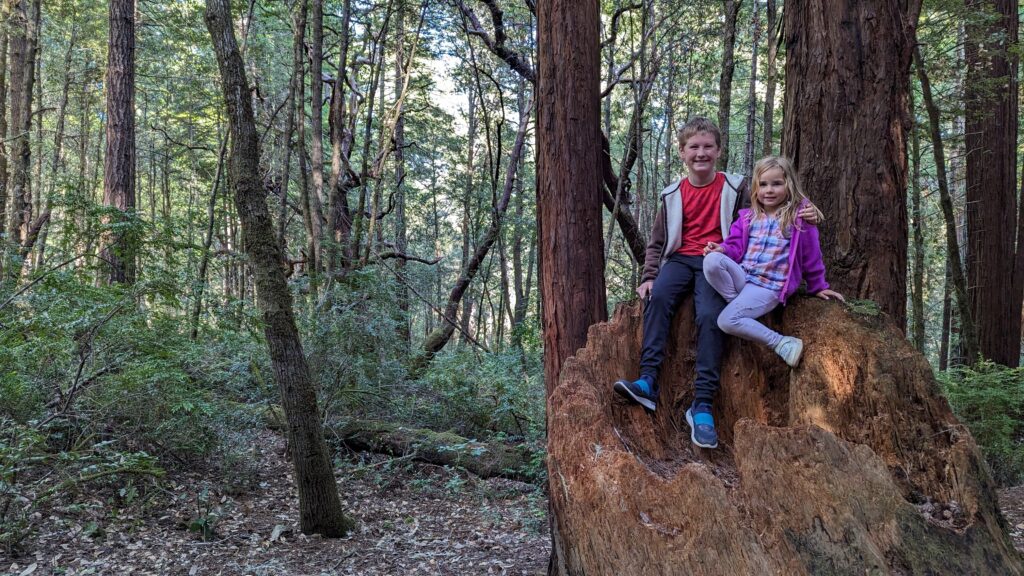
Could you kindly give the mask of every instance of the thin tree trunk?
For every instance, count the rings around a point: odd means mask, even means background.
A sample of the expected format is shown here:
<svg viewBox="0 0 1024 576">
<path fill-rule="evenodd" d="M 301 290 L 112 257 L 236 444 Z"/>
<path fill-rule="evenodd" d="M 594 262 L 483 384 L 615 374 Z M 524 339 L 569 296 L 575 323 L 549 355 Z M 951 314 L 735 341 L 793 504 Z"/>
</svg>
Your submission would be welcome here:
<svg viewBox="0 0 1024 576">
<path fill-rule="evenodd" d="M 9 135 L 7 115 L 8 103 L 8 64 L 9 38 L 8 27 L 0 27 L 0 230 L 6 230 L 6 220 L 8 196 L 8 139 Z M 9 17 L 9 7 L 5 1 L 0 6 L 0 19 L 7 21 Z"/>
<path fill-rule="evenodd" d="M 941 137 L 940 114 L 932 96 L 930 84 L 919 49 L 915 46 L 914 55 L 918 77 L 921 84 L 923 100 L 929 117 L 930 131 L 936 170 L 936 177 L 940 194 L 940 203 L 945 221 L 947 253 L 950 263 L 950 274 L 956 296 L 961 328 L 961 346 L 968 361 L 973 364 L 976 360 L 979 352 L 976 319 L 970 306 L 969 294 L 956 229 L 956 223 L 951 196 L 945 169 L 945 158 L 944 145 Z"/>
<path fill-rule="evenodd" d="M 64 60 L 64 75 L 58 109 L 54 140 L 54 148 L 51 163 L 51 173 L 45 197 L 45 203 L 40 213 L 47 213 L 51 210 L 54 191 L 57 179 L 63 168 L 63 143 L 72 73 L 71 69 L 72 55 L 76 44 L 78 31 L 77 25 L 73 25 L 72 30 Z M 48 238 L 49 222 L 46 223 L 41 231 L 37 244 L 38 248 L 34 265 L 35 270 L 45 265 L 45 252 Z"/>
<path fill-rule="evenodd" d="M 767 39 L 768 47 L 767 64 L 765 74 L 765 96 L 763 120 L 763 137 L 762 156 L 773 155 L 773 130 L 775 97 L 777 81 L 777 61 L 778 47 L 781 40 L 781 23 L 778 18 L 777 0 L 767 0 Z"/>
<path fill-rule="evenodd" d="M 406 254 L 408 246 L 406 217 L 405 154 L 405 109 L 399 109 L 394 129 L 395 199 L 396 251 L 400 254 Z M 397 9 L 396 26 L 394 85 L 395 99 L 399 98 L 405 85 L 406 64 L 405 43 L 405 17 L 406 5 L 404 0 L 399 0 Z M 409 294 L 407 286 L 401 280 L 405 275 L 406 260 L 400 257 L 396 263 L 396 273 L 399 279 L 397 296 L 399 313 L 398 324 L 398 336 L 408 346 L 411 341 L 409 321 Z"/>
<path fill-rule="evenodd" d="M 722 58 L 722 68 L 720 76 L 719 93 L 719 109 L 718 124 L 722 134 L 721 143 L 721 154 L 719 158 L 719 165 L 721 170 L 728 170 L 730 155 L 729 141 L 730 127 L 731 95 L 735 63 L 734 57 L 737 23 L 742 0 L 724 0 L 724 20 Z"/>
<path fill-rule="evenodd" d="M 447 344 L 456 329 L 456 315 L 472 281 L 500 232 L 504 216 L 509 204 L 514 186 L 515 177 L 523 150 L 528 122 L 530 115 L 520 115 L 520 124 L 507 167 L 502 195 L 493 207 L 491 224 L 478 243 L 474 252 L 463 266 L 459 277 L 449 294 L 440 325 L 426 337 L 423 347 L 424 355 L 420 362 L 428 361 Z M 463 326 L 463 336 L 468 334 L 467 327 Z M 470 316 L 464 310 L 464 319 Z"/>
<path fill-rule="evenodd" d="M 347 195 L 351 185 L 347 145 L 348 138 L 345 85 L 348 77 L 348 57 L 350 41 L 350 29 L 351 11 L 350 0 L 342 0 L 341 47 L 337 72 L 332 91 L 329 118 L 330 137 L 332 146 L 332 166 L 329 187 L 329 206 L 328 215 L 331 240 L 328 250 L 328 269 L 332 272 L 347 267 L 352 221 Z"/>
<path fill-rule="evenodd" d="M 314 234 L 312 240 L 312 252 L 310 256 L 312 264 L 309 268 L 315 281 L 323 269 L 322 257 L 323 227 L 324 172 L 322 115 L 323 107 L 323 81 L 322 74 L 323 52 L 323 0 L 312 0 L 312 37 L 310 70 L 311 110 L 311 162 L 313 186 L 313 196 L 312 201 Z"/>
<path fill-rule="evenodd" d="M 136 158 L 135 133 L 135 0 L 110 0 L 107 81 L 107 102 L 106 152 L 104 159 L 104 184 L 103 205 L 112 208 L 111 226 L 122 224 L 132 217 L 135 208 Z M 104 241 L 103 256 L 108 268 L 108 280 L 112 283 L 134 284 L 136 275 L 135 263 L 136 241 L 134 234 L 122 232 L 110 232 Z"/>
<path fill-rule="evenodd" d="M 307 11 L 307 0 L 298 0 L 294 8 L 293 21 L 293 65 L 288 97 L 286 106 L 287 118 L 284 136 L 284 146 L 285 150 L 281 170 L 280 198 L 277 227 L 277 236 L 283 255 L 287 258 L 286 239 L 286 231 L 288 219 L 288 190 L 290 182 L 290 167 L 296 121 L 301 125 L 304 121 L 302 93 L 304 78 L 305 31 Z"/>
<path fill-rule="evenodd" d="M 748 93 L 747 128 L 745 146 L 743 174 L 752 176 L 754 163 L 757 101 L 756 85 L 757 81 L 759 42 L 761 34 L 759 12 L 760 0 L 753 0 L 753 14 L 751 26 L 752 33 L 751 64 Z"/>
<path fill-rule="evenodd" d="M 207 216 L 208 220 L 194 296 L 193 308 L 191 321 L 190 340 L 195 341 L 198 336 L 199 321 L 202 313 L 202 305 L 207 279 L 207 274 L 216 221 L 216 206 L 223 169 L 227 147 L 226 137 L 221 144 L 218 156 L 218 161 L 208 205 Z"/>
<path fill-rule="evenodd" d="M 943 292 L 942 324 L 940 334 L 939 371 L 944 371 L 949 367 L 950 344 L 952 316 L 952 307 L 951 302 L 952 296 L 950 288 L 951 281 L 950 260 L 947 258 L 945 270 Z"/>
<path fill-rule="evenodd" d="M 280 390 L 286 417 L 299 497 L 300 527 L 303 533 L 317 533 L 331 537 L 344 535 L 352 530 L 353 523 L 342 510 L 326 444 L 323 437 L 315 389 L 302 348 L 292 309 L 292 298 L 281 266 L 282 254 L 275 238 L 262 184 L 259 177 L 259 144 L 243 62 L 236 43 L 227 0 L 207 0 L 205 18 L 217 58 L 229 120 L 231 147 L 229 170 L 235 190 L 235 201 L 245 237 L 245 248 L 256 272 L 257 296 L 276 380 Z"/>
<path fill-rule="evenodd" d="M 912 166 L 911 197 L 912 231 L 914 254 L 912 273 L 913 280 L 911 293 L 912 309 L 911 332 L 913 342 L 917 350 L 923 353 L 925 349 L 924 290 L 925 251 L 924 247 L 923 218 L 923 212 L 921 208 L 921 161 L 919 125 L 914 112 L 913 101 L 910 106 L 912 112 L 911 141 L 912 146 L 911 157 Z"/>
</svg>

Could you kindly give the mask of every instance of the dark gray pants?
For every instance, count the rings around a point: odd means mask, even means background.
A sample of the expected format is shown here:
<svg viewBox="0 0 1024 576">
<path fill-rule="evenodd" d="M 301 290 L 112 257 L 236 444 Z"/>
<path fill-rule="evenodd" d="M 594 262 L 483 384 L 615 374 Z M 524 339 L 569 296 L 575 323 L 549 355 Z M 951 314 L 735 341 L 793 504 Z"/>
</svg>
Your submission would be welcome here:
<svg viewBox="0 0 1024 576">
<path fill-rule="evenodd" d="M 696 326 L 696 360 L 695 397 L 697 401 L 711 403 L 719 387 L 721 361 L 725 336 L 717 324 L 718 317 L 726 305 L 725 301 L 707 281 L 703 272 L 703 257 L 674 254 L 662 266 L 654 282 L 650 297 L 644 311 L 643 339 L 640 374 L 656 379 L 664 358 L 666 345 L 673 317 L 685 295 L 692 290 L 694 294 Z"/>
</svg>

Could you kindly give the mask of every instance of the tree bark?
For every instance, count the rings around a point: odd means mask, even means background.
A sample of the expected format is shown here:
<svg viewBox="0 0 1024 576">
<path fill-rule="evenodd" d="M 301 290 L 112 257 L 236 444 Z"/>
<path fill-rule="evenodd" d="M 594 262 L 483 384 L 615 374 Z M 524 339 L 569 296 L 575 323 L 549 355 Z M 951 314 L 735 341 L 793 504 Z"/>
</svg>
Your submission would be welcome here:
<svg viewBox="0 0 1024 576">
<path fill-rule="evenodd" d="M 601 173 L 599 7 L 597 2 L 571 2 L 564 0 L 542 0 L 537 3 L 538 30 L 537 119 L 537 159 L 536 174 L 544 355 L 544 373 L 547 398 L 555 390 L 561 370 L 566 360 L 585 344 L 589 326 L 607 318 L 602 241 L 600 195 L 602 191 Z M 562 507 L 554 499 L 551 503 L 552 553 L 548 574 L 582 574 L 583 570 L 572 561 L 580 544 L 566 525 Z M 557 473 L 550 473 L 550 492 L 563 490 Z M 548 419 L 552 418 L 550 401 Z"/>
<path fill-rule="evenodd" d="M 936 178 L 940 194 L 940 204 L 945 221 L 946 243 L 950 277 L 954 288 L 960 321 L 960 344 L 969 363 L 973 364 L 979 352 L 975 313 L 970 307 L 969 290 L 964 272 L 954 210 L 945 168 L 945 157 L 944 144 L 941 137 L 940 114 L 932 96 L 930 84 L 919 49 L 915 46 L 914 55 L 918 76 L 922 89 L 922 95 L 929 118 L 931 139 L 936 169 Z"/>
<path fill-rule="evenodd" d="M 1019 285 L 1014 285 L 1018 215 L 1016 174 L 1018 115 L 1018 89 L 1016 48 L 1018 33 L 1018 0 L 965 0 L 965 7 L 975 16 L 967 19 L 965 49 L 967 75 L 964 84 L 965 112 L 967 247 L 967 294 L 977 331 L 978 351 L 984 357 L 1007 366 L 1019 365 L 1020 349 L 1022 294 Z M 978 11 L 989 21 L 985 24 L 977 24 Z M 966 360 L 972 364 L 977 359 L 971 354 Z"/>
<path fill-rule="evenodd" d="M 253 114 L 249 86 L 234 34 L 228 0 L 207 0 L 205 18 L 217 59 L 229 121 L 231 147 L 229 169 L 236 204 L 243 231 L 245 250 L 253 264 L 258 301 L 275 376 L 288 423 L 288 434 L 298 486 L 300 527 L 303 533 L 318 533 L 329 537 L 342 536 L 355 526 L 342 510 L 326 444 L 323 437 L 315 389 L 297 330 L 292 307 L 292 298 L 282 268 L 282 255 L 275 237 L 259 169 L 259 141 Z"/>
<path fill-rule="evenodd" d="M 719 93 L 719 107 L 718 124 L 721 131 L 721 154 L 719 158 L 719 168 L 724 171 L 728 169 L 730 157 L 730 131 L 732 84 L 735 66 L 735 57 L 734 59 L 737 22 L 742 0 L 724 0 L 724 21 L 722 55 L 722 68 L 720 76 Z"/>
<path fill-rule="evenodd" d="M 10 146 L 11 158 L 9 180 L 10 201 L 7 231 L 7 255 L 4 263 L 6 280 L 16 280 L 20 275 L 22 262 L 16 257 L 27 234 L 30 202 L 28 197 L 29 173 L 31 148 L 29 142 L 29 135 L 31 123 L 31 91 L 34 66 L 29 65 L 31 20 L 28 11 L 28 0 L 12 0 L 8 5 L 8 28 L 9 43 L 8 66 L 9 71 L 8 100 L 10 120 L 7 142 Z"/>
<path fill-rule="evenodd" d="M 336 75 L 332 90 L 329 115 L 329 128 L 332 147 L 332 164 L 329 185 L 329 200 L 328 219 L 331 238 L 328 249 L 328 269 L 332 272 L 346 268 L 351 258 L 349 251 L 351 239 L 352 218 L 348 201 L 348 191 L 353 185 L 348 157 L 351 144 L 351 131 L 347 112 L 345 87 L 348 76 L 348 59 L 350 39 L 351 0 L 343 0 L 341 26 L 341 46 Z"/>
<path fill-rule="evenodd" d="M 103 244 L 102 256 L 108 268 L 107 280 L 112 283 L 134 284 L 136 276 L 135 254 L 137 241 L 134 234 L 126 232 L 134 227 L 124 225 L 133 215 L 136 203 L 135 82 L 135 0 L 109 0 L 109 24 L 106 109 L 107 115 L 103 205 L 111 209 L 108 224 L 113 229 L 107 234 Z"/>
<path fill-rule="evenodd" d="M 849 297 L 873 299 L 903 327 L 906 315 L 907 225 L 906 194 L 906 141 L 908 114 L 909 68 L 921 0 L 870 0 L 865 2 L 810 0 L 790 0 L 785 6 L 786 68 L 783 152 L 797 164 L 805 189 L 830 220 L 821 229 L 822 250 L 833 288 Z"/>
<path fill-rule="evenodd" d="M 591 327 L 587 345 L 565 363 L 556 390 L 548 399 L 548 464 L 551 500 L 561 523 L 559 531 L 571 545 L 564 555 L 573 575 L 667 575 L 972 574 L 1023 574 L 1024 567 L 998 507 L 996 488 L 974 439 L 952 413 L 927 362 L 903 337 L 901 327 L 877 312 L 807 297 L 794 297 L 772 322 L 778 331 L 799 336 L 806 343 L 801 367 L 792 371 L 769 349 L 737 340 L 723 358 L 721 399 L 714 407 L 722 448 L 710 451 L 692 447 L 687 426 L 679 423 L 679 409 L 692 401 L 692 299 L 683 302 L 667 343 L 658 411 L 652 415 L 615 397 L 607 376 L 639 361 L 643 317 L 638 303 L 619 307 L 611 321 Z"/>
</svg>

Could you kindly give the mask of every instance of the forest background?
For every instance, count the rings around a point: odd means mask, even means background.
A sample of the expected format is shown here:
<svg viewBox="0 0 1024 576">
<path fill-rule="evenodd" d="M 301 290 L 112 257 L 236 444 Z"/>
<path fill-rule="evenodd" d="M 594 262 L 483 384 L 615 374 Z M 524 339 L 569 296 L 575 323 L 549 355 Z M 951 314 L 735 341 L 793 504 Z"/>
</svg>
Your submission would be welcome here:
<svg viewBox="0 0 1024 576">
<path fill-rule="evenodd" d="M 76 491 L 84 486 L 121 493 L 152 490 L 165 473 L 198 468 L 231 492 L 251 490 L 256 476 L 253 454 L 270 407 L 289 403 L 288 373 L 308 395 L 299 401 L 319 417 L 288 428 L 333 430 L 356 422 L 385 421 L 532 449 L 505 472 L 544 485 L 545 394 L 534 132 L 537 24 L 533 1 L 312 0 L 235 2 L 230 17 L 251 99 L 256 156 L 245 173 L 229 169 L 237 146 L 225 102 L 227 52 L 215 51 L 208 1 L 3 0 L 0 45 L 0 204 L 4 235 L 0 308 L 0 546 L 10 554 L 29 544 L 42 510 L 73 514 Z M 880 213 L 902 215 L 905 229 L 895 229 L 907 266 L 891 273 L 906 295 L 905 306 L 886 307 L 938 373 L 953 407 L 979 440 L 998 480 L 1009 486 L 1024 481 L 1024 377 L 1020 365 L 1024 251 L 1017 244 L 1024 220 L 1019 148 L 1017 2 L 926 0 L 920 8 L 910 82 L 904 196 Z M 723 128 L 722 169 L 749 174 L 756 159 L 783 151 L 785 93 L 837 89 L 787 74 L 783 3 L 770 0 L 601 1 L 600 35 L 604 279 L 608 306 L 632 298 L 659 191 L 682 174 L 674 132 L 689 116 L 709 116 Z M 265 223 L 279 266 L 267 268 L 242 240 L 248 211 L 238 191 L 245 184 L 270 205 Z M 299 354 L 271 353 L 289 332 L 267 314 L 293 309 Z M 256 287 L 278 275 L 289 289 L 264 302 Z M 860 151 L 852 148 L 833 162 L 857 164 Z M 321 448 L 291 439 L 294 451 L 317 453 Z M 805 8 L 805 25 L 813 26 L 815 13 Z M 810 186 L 812 201 L 828 193 Z"/>
</svg>

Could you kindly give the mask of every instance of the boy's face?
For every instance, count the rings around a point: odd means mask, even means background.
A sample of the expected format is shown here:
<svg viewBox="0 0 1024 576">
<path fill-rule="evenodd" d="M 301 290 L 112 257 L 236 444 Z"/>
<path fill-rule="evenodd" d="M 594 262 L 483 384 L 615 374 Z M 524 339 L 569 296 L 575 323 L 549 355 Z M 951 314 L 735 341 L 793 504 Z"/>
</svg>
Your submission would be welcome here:
<svg viewBox="0 0 1024 576">
<path fill-rule="evenodd" d="M 721 151 L 713 134 L 706 132 L 699 132 L 688 138 L 680 150 L 682 159 L 690 176 L 700 179 L 706 179 L 716 172 L 716 162 L 720 155 Z"/>
</svg>

